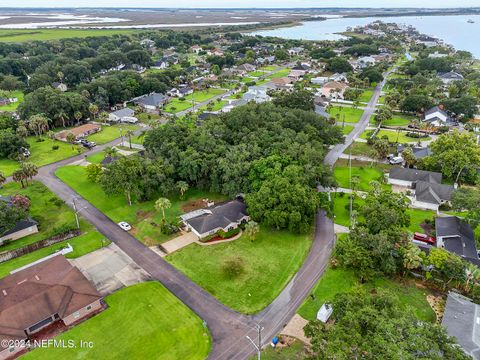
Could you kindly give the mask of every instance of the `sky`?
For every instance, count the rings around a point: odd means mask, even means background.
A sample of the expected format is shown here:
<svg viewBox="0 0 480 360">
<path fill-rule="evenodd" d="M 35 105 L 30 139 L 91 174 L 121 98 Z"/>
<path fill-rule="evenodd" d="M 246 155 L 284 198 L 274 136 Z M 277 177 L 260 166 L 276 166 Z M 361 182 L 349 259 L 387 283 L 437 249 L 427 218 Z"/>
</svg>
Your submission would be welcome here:
<svg viewBox="0 0 480 360">
<path fill-rule="evenodd" d="M 441 7 L 465 7 L 480 6 L 480 0 L 369 0 L 201 0 L 144 0 L 140 1 L 136 0 L 30 0 L 24 0 L 20 2 L 17 0 L 0 0 L 0 7 L 155 7 L 160 8 L 164 7 L 185 8 L 246 8 L 287 8 L 310 7 L 432 7 L 436 8 Z"/>
</svg>

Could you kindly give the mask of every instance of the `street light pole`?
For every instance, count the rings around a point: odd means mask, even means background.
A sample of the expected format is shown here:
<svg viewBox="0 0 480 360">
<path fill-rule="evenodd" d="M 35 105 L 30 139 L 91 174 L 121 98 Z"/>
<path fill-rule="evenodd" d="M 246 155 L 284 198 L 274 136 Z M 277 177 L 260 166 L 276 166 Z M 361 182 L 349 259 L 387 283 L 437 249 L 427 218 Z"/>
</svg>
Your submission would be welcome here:
<svg viewBox="0 0 480 360">
<path fill-rule="evenodd" d="M 256 325 L 256 329 L 258 333 L 258 345 L 247 335 L 246 334 L 246 338 L 250 341 L 257 351 L 258 360 L 261 360 L 261 350 L 262 346 L 261 339 L 261 332 L 264 328 L 258 323 Z"/>
<path fill-rule="evenodd" d="M 72 201 L 74 212 L 77 228 L 78 229 L 80 229 L 79 219 L 78 218 L 78 214 L 75 201 L 75 198 L 72 198 Z"/>
</svg>

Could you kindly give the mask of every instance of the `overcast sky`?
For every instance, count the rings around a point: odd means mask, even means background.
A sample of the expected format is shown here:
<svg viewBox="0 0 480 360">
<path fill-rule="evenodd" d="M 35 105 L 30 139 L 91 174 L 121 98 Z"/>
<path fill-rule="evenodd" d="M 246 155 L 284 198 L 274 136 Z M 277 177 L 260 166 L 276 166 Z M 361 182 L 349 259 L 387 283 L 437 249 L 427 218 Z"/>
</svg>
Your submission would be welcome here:
<svg viewBox="0 0 480 360">
<path fill-rule="evenodd" d="M 286 8 L 299 7 L 461 7 L 480 6 L 480 0 L 369 0 L 201 0 L 179 0 L 175 1 L 171 0 L 69 0 L 25 0 L 21 1 L 15 0 L 0 0 L 0 7 L 159 7 L 173 7 L 178 8 L 182 7 L 186 8 L 191 7 L 197 8 L 201 7 L 212 8 L 216 7 L 220 8 L 237 7 L 278 8 L 282 7 Z"/>
</svg>

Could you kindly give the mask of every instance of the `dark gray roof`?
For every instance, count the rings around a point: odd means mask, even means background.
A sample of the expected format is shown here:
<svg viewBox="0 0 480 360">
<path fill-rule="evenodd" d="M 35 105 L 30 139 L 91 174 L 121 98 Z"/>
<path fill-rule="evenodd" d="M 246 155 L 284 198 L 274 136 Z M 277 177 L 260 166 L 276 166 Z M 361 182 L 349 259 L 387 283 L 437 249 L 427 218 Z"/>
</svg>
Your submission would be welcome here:
<svg viewBox="0 0 480 360">
<path fill-rule="evenodd" d="M 330 119 L 330 115 L 326 112 L 325 107 L 317 105 L 315 105 L 315 110 L 316 114 L 317 114 L 328 119 L 329 117 Z"/>
<path fill-rule="evenodd" d="M 14 228 L 0 235 L 2 237 L 9 235 L 28 228 L 35 225 L 38 225 L 38 222 L 30 218 L 27 218 L 27 219 L 19 221 L 15 226 Z"/>
<path fill-rule="evenodd" d="M 101 165 L 108 165 L 114 162 L 120 158 L 118 157 L 107 156 L 101 161 Z"/>
<path fill-rule="evenodd" d="M 394 179 L 407 181 L 414 182 L 419 181 L 423 181 L 440 184 L 442 180 L 442 174 L 440 173 L 434 172 L 415 169 L 405 168 L 392 168 L 389 174 L 389 178 Z"/>
<path fill-rule="evenodd" d="M 478 256 L 475 241 L 474 232 L 469 224 L 454 216 L 449 217 L 437 217 L 435 222 L 436 230 L 436 238 L 443 237 L 444 245 L 445 249 L 462 257 L 466 260 L 475 260 L 474 263 L 478 262 Z"/>
<path fill-rule="evenodd" d="M 431 149 L 428 147 L 411 147 L 412 151 L 414 155 L 417 159 L 421 159 L 431 155 Z M 399 144 L 397 147 L 397 151 L 398 153 L 402 153 L 407 147 L 407 145 L 403 144 Z"/>
<path fill-rule="evenodd" d="M 157 93 L 151 93 L 153 94 L 146 95 L 137 99 L 134 101 L 136 104 L 140 104 L 148 106 L 154 106 L 156 107 L 161 105 L 168 99 L 165 95 Z"/>
<path fill-rule="evenodd" d="M 465 352 L 471 356 L 476 360 L 480 360 L 480 333 L 479 324 L 477 324 L 479 306 L 471 301 L 471 300 L 459 294 L 452 292 L 448 294 L 444 315 L 442 321 L 442 326 L 446 328 L 448 334 L 456 339 Z"/>
<path fill-rule="evenodd" d="M 456 72 L 450 71 L 451 72 L 444 73 L 439 75 L 439 77 L 443 79 L 454 80 L 461 80 L 465 78 L 460 74 Z"/>
<path fill-rule="evenodd" d="M 125 117 L 129 117 L 133 116 L 135 112 L 132 109 L 128 108 L 122 108 L 124 109 L 120 109 L 111 113 L 113 115 L 115 115 L 121 118 Z"/>
<path fill-rule="evenodd" d="M 453 186 L 434 183 L 427 182 L 423 181 L 417 181 L 415 185 L 415 194 L 416 200 L 423 202 L 440 205 L 442 202 L 449 201 L 454 190 Z"/>
<path fill-rule="evenodd" d="M 216 205 L 207 209 L 209 213 L 202 214 L 196 217 L 186 220 L 186 222 L 200 234 L 203 234 L 218 228 L 226 228 L 229 224 L 239 222 L 243 217 L 247 216 L 246 206 L 244 202 L 240 200 L 233 200 L 228 202 Z"/>
</svg>

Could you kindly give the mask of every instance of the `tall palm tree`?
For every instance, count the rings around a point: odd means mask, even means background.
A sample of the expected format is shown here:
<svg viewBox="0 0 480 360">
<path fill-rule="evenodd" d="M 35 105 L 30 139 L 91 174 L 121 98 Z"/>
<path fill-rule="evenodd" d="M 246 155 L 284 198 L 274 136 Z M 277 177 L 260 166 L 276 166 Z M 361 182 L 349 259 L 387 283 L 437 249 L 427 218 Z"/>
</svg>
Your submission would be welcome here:
<svg viewBox="0 0 480 360">
<path fill-rule="evenodd" d="M 0 188 L 1 186 L 6 180 L 6 176 L 0 171 Z"/>
<path fill-rule="evenodd" d="M 26 183 L 28 186 L 28 180 L 31 179 L 38 174 L 38 170 L 37 166 L 30 162 L 25 162 L 21 164 L 21 168 L 20 169 L 23 173 L 25 177 Z"/>
<path fill-rule="evenodd" d="M 74 114 L 74 118 L 75 118 L 77 122 L 77 126 L 78 125 L 80 121 L 83 116 L 83 115 L 80 111 L 76 111 Z"/>
<path fill-rule="evenodd" d="M 106 147 L 104 150 L 105 155 L 111 157 L 112 157 L 119 151 L 116 148 L 112 147 Z"/>
<path fill-rule="evenodd" d="M 95 104 L 90 104 L 88 108 L 89 111 L 93 117 L 94 121 L 96 118 L 97 113 L 98 115 L 99 110 L 98 106 Z"/>
<path fill-rule="evenodd" d="M 127 138 L 128 136 L 129 142 L 129 148 L 132 149 L 132 136 L 134 135 L 134 131 L 132 130 L 127 130 L 126 133 Z"/>
<path fill-rule="evenodd" d="M 258 233 L 260 230 L 259 224 L 256 222 L 252 220 L 245 225 L 245 233 L 250 240 L 253 241 L 256 237 Z"/>
<path fill-rule="evenodd" d="M 155 203 L 155 205 L 154 206 L 157 211 L 162 211 L 162 220 L 165 224 L 166 219 L 165 212 L 165 210 L 171 207 L 171 203 L 169 199 L 165 198 L 159 198 Z"/>
<path fill-rule="evenodd" d="M 65 129 L 66 125 L 65 122 L 65 118 L 67 118 L 67 114 L 62 110 L 61 110 L 55 115 L 56 116 L 54 117 L 62 122 L 62 125 Z"/>
<path fill-rule="evenodd" d="M 176 185 L 176 186 L 180 192 L 180 196 L 182 200 L 183 199 L 185 192 L 188 191 L 189 187 L 188 183 L 184 181 L 178 181 Z"/>
</svg>

